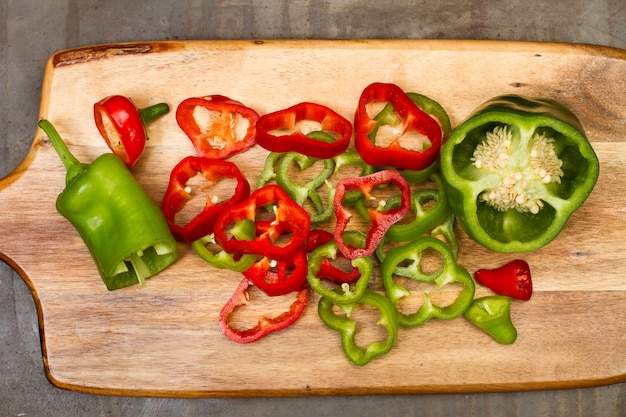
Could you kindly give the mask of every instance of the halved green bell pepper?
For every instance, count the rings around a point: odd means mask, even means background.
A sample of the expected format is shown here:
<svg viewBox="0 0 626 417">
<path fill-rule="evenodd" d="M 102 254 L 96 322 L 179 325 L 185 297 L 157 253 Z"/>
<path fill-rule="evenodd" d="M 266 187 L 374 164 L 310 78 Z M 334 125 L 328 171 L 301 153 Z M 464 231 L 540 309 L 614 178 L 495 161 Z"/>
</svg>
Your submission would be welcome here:
<svg viewBox="0 0 626 417">
<path fill-rule="evenodd" d="M 577 117 L 567 108 L 554 100 L 507 95 L 493 98 L 478 108 L 455 130 L 442 148 L 441 159 L 441 172 L 445 180 L 450 204 L 458 220 L 470 237 L 489 249 L 503 253 L 534 251 L 546 245 L 558 235 L 574 211 L 578 209 L 592 191 L 599 174 L 599 161 Z"/>
<path fill-rule="evenodd" d="M 120 158 L 111 153 L 106 153 L 98 157 L 89 165 L 81 163 L 73 156 L 52 124 L 46 120 L 40 120 L 39 125 L 47 134 L 66 169 L 66 188 L 59 195 L 56 202 L 57 211 L 72 224 L 81 236 L 92 256 L 102 279 L 109 290 L 114 290 L 139 283 L 145 286 L 145 280 L 165 269 L 176 261 L 179 256 L 177 244 L 158 205 L 150 198 Z"/>
</svg>

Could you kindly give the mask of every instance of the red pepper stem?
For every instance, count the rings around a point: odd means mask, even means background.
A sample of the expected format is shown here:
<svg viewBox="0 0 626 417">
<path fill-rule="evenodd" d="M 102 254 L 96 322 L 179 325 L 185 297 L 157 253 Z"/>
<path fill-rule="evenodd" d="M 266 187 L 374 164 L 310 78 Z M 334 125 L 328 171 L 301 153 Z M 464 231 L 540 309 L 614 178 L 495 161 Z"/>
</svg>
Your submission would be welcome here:
<svg viewBox="0 0 626 417">
<path fill-rule="evenodd" d="M 138 109 L 139 115 L 143 125 L 145 127 L 150 123 L 156 119 L 168 113 L 170 109 L 169 108 L 168 104 L 164 103 L 159 103 L 140 109 Z"/>
<path fill-rule="evenodd" d="M 42 119 L 38 124 L 41 129 L 45 132 L 52 143 L 64 166 L 67 172 L 66 177 L 66 185 L 69 185 L 75 178 L 83 173 L 87 167 L 87 164 L 81 163 L 69 150 L 58 132 L 52 124 L 52 123 L 45 119 Z"/>
</svg>

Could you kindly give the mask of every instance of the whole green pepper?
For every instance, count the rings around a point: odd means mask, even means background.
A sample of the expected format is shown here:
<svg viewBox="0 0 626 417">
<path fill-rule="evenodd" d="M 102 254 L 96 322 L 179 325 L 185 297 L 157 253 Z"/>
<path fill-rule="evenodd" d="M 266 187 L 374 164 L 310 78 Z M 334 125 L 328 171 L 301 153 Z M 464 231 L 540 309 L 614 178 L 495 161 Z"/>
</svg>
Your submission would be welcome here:
<svg viewBox="0 0 626 417">
<path fill-rule="evenodd" d="M 328 297 L 321 297 L 318 304 L 318 314 L 321 320 L 330 328 L 340 333 L 342 346 L 345 355 L 351 362 L 358 366 L 363 366 L 370 362 L 373 358 L 381 356 L 389 352 L 394 345 L 398 334 L 398 317 L 393 307 L 385 296 L 368 289 L 356 303 L 338 306 L 347 314 L 345 316 L 336 314 L 333 310 L 334 303 Z M 387 334 L 385 340 L 375 341 L 364 348 L 357 345 L 355 341 L 357 330 L 357 322 L 349 318 L 359 304 L 367 304 L 378 309 L 380 316 L 377 323 L 385 328 Z"/>
<path fill-rule="evenodd" d="M 407 314 L 398 311 L 400 325 L 407 327 L 413 327 L 421 325 L 433 318 L 444 320 L 450 320 L 461 316 L 471 304 L 475 293 L 475 284 L 469 272 L 462 266 L 457 263 L 451 248 L 440 240 L 429 236 L 423 236 L 408 244 L 392 249 L 385 257 L 381 266 L 382 279 L 390 301 L 396 310 L 400 299 L 410 296 L 411 291 L 394 281 L 394 275 L 406 277 L 421 282 L 429 284 L 434 283 L 440 288 L 450 284 L 460 284 L 464 287 L 452 303 L 443 307 L 434 304 L 426 292 L 423 293 L 424 302 L 416 312 Z M 438 270 L 429 273 L 425 271 L 422 264 L 426 250 L 434 250 L 441 256 L 443 264 Z"/>
<path fill-rule="evenodd" d="M 488 334 L 501 344 L 512 344 L 516 340 L 517 332 L 512 322 L 510 314 L 511 300 L 509 297 L 497 295 L 487 296 L 475 299 L 464 314 L 465 318 Z"/>
<path fill-rule="evenodd" d="M 66 169 L 66 187 L 56 200 L 56 207 L 59 213 L 73 225 L 83 239 L 93 258 L 99 273 L 107 288 L 113 290 L 139 283 L 144 286 L 146 279 L 157 274 L 175 262 L 179 256 L 177 244 L 168 227 L 163 214 L 157 204 L 151 200 L 120 158 L 111 153 L 105 153 L 88 165 L 81 163 L 73 156 L 52 124 L 46 120 L 40 120 L 39 125 L 47 134 Z"/>
<path fill-rule="evenodd" d="M 581 123 L 571 111 L 558 102 L 548 99 L 527 98 L 515 95 L 494 97 L 482 105 L 465 121 L 456 128 L 441 150 L 441 172 L 446 183 L 449 201 L 454 214 L 470 237 L 489 249 L 504 253 L 533 251 L 544 246 L 557 236 L 573 212 L 579 208 L 595 186 L 599 173 L 599 161 L 585 134 Z"/>
</svg>

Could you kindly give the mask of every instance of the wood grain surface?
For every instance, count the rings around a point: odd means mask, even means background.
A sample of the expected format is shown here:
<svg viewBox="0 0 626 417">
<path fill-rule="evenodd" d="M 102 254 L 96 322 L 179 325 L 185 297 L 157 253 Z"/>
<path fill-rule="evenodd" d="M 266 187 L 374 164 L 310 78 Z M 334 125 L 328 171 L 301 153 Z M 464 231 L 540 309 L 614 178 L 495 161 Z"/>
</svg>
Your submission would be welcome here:
<svg viewBox="0 0 626 417">
<path fill-rule="evenodd" d="M 172 112 L 150 125 L 148 148 L 133 172 L 154 200 L 160 203 L 172 167 L 185 156 L 195 154 L 190 141 L 178 127 L 174 117 L 175 106 L 187 97 L 218 94 L 235 98 L 265 114 L 307 100 L 330 106 L 351 120 L 362 88 L 374 81 L 394 82 L 406 90 L 425 94 L 443 104 L 456 126 L 478 105 L 497 94 L 513 93 L 554 98 L 569 106 L 579 117 L 601 161 L 601 174 L 595 190 L 554 242 L 537 252 L 521 255 L 498 255 L 478 246 L 458 230 L 461 246 L 460 262 L 470 270 L 498 265 L 522 255 L 532 266 L 535 294 L 529 302 L 513 302 L 512 315 L 519 337 L 513 346 L 500 345 L 462 319 L 446 322 L 430 322 L 417 329 L 401 329 L 393 352 L 359 369 L 342 355 L 338 335 L 324 326 L 317 317 L 315 295 L 298 324 L 250 345 L 238 345 L 223 337 L 217 322 L 218 312 L 238 284 L 239 275 L 210 268 L 186 245 L 180 244 L 181 260 L 142 286 L 107 292 L 79 235 L 55 210 L 55 199 L 64 187 L 65 170 L 47 138 L 38 130 L 29 154 L 16 170 L 0 182 L 0 256 L 19 272 L 33 293 L 38 311 L 46 373 L 55 386 L 84 392 L 142 396 L 265 396 L 500 391 L 591 386 L 626 381 L 626 266 L 623 262 L 626 202 L 624 166 L 626 151 L 626 51 L 581 45 L 484 41 L 205 41 L 102 45 L 55 53 L 48 62 L 44 80 L 40 116 L 53 122 L 73 153 L 85 163 L 108 151 L 93 122 L 93 103 L 110 94 L 128 95 L 141 107 L 161 101 L 169 102 Z M 253 184 L 268 152 L 256 147 L 234 158 Z"/>
</svg>

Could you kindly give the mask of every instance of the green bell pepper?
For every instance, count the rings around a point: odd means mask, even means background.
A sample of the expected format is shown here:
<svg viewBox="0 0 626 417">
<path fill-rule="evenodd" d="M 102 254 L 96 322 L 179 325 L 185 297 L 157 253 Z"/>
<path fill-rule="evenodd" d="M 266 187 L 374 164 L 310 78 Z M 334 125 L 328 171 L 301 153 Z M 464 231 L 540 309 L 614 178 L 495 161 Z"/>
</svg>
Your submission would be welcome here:
<svg viewBox="0 0 626 417">
<path fill-rule="evenodd" d="M 163 214 L 158 206 L 146 193 L 120 158 L 108 152 L 98 157 L 89 165 L 81 163 L 73 156 L 52 124 L 46 120 L 40 120 L 39 125 L 47 134 L 66 169 L 66 187 L 56 200 L 56 207 L 59 213 L 73 225 L 83 239 L 93 258 L 99 273 L 107 288 L 113 290 L 139 283 L 145 286 L 145 280 L 165 269 L 176 261 L 179 256 L 177 244 L 168 227 Z"/>
<path fill-rule="evenodd" d="M 457 263 L 456 259 L 449 246 L 438 239 L 432 237 L 424 236 L 406 245 L 391 250 L 384 259 L 381 266 L 382 279 L 390 302 L 398 312 L 400 325 L 407 327 L 413 327 L 423 324 L 433 318 L 444 320 L 450 320 L 458 317 L 464 313 L 472 302 L 475 292 L 475 284 L 469 272 L 462 266 Z M 427 292 L 423 292 L 424 302 L 415 313 L 402 313 L 398 308 L 399 301 L 403 298 L 411 296 L 411 291 L 396 282 L 394 276 L 406 277 L 422 283 L 435 284 L 440 288 L 453 284 L 459 284 L 463 287 L 454 301 L 444 307 L 434 305 Z M 441 256 L 443 265 L 434 272 L 426 272 L 422 261 L 426 259 L 424 255 L 428 250 L 433 250 Z"/>
<path fill-rule="evenodd" d="M 368 289 L 364 293 L 356 304 L 338 305 L 347 315 L 336 315 L 333 309 L 334 304 L 329 298 L 321 297 L 318 304 L 318 314 L 323 323 L 330 328 L 340 333 L 342 346 L 345 356 L 353 363 L 358 366 L 364 366 L 376 357 L 380 357 L 390 351 L 394 345 L 398 334 L 398 317 L 393 307 L 385 296 Z M 355 339 L 357 332 L 357 322 L 350 319 L 352 313 L 360 304 L 366 304 L 375 307 L 380 314 L 377 324 L 383 326 L 387 332 L 385 340 L 373 342 L 364 348 L 357 345 Z"/>
<path fill-rule="evenodd" d="M 492 296 L 484 296 L 473 301 L 471 305 L 464 314 L 465 318 L 488 334 L 501 344 L 512 344 L 516 340 L 517 332 L 512 322 L 510 314 L 511 300 L 508 296 L 494 295 Z"/>
<path fill-rule="evenodd" d="M 502 253 L 533 251 L 546 245 L 558 235 L 573 212 L 578 209 L 592 191 L 599 174 L 599 161 L 583 130 L 581 123 L 571 111 L 561 104 L 550 99 L 528 98 L 515 95 L 494 97 L 482 105 L 465 121 L 456 128 L 441 150 L 441 172 L 445 180 L 450 204 L 455 215 L 469 236 L 487 248 Z"/>
</svg>

